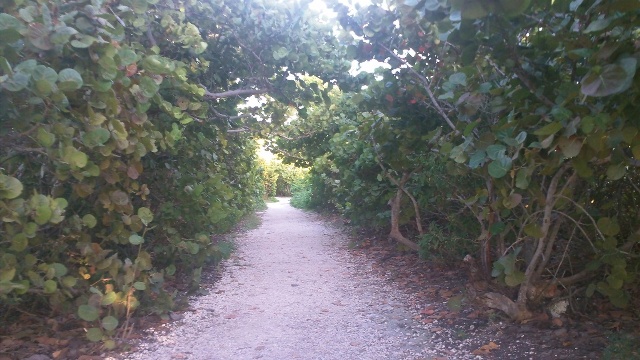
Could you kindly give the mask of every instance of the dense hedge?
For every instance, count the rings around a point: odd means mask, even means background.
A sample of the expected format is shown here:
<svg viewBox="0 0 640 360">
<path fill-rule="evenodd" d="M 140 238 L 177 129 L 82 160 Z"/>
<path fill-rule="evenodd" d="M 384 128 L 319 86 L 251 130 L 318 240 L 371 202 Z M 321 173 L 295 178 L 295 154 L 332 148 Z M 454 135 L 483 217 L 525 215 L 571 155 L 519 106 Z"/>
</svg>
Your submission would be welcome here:
<svg viewBox="0 0 640 360">
<path fill-rule="evenodd" d="M 505 287 L 504 294 L 488 294 L 487 304 L 509 313 L 514 319 L 523 319 L 545 303 L 566 295 L 606 296 L 615 306 L 626 307 L 633 299 L 630 294 L 638 285 L 637 279 L 640 232 L 637 222 L 640 189 L 637 184 L 640 155 L 639 109 L 640 79 L 638 75 L 640 3 L 633 1 L 482 1 L 399 0 L 354 11 L 343 5 L 334 6 L 344 31 L 342 39 L 352 39 L 348 52 L 361 61 L 375 59 L 388 65 L 376 73 L 342 78 L 338 81 L 350 106 L 334 105 L 317 110 L 276 140 L 285 153 L 312 161 L 311 194 L 344 210 L 344 214 L 362 222 L 376 224 L 376 219 L 390 221 L 390 236 L 412 249 L 422 249 L 430 221 L 436 221 L 436 233 L 464 216 L 474 223 L 471 236 L 459 236 L 476 247 L 480 273 Z M 312 140 L 320 135 L 332 140 L 321 146 Z M 438 156 L 444 167 L 431 167 L 431 157 Z M 304 133 L 305 141 L 289 141 Z M 422 215 L 437 212 L 443 209 L 439 217 Z"/>
<path fill-rule="evenodd" d="M 312 72 L 311 63 L 326 77 L 347 67 L 334 45 L 330 27 L 314 14 L 303 14 L 299 6 L 290 11 L 289 5 L 217 1 L 125 0 L 38 1 L 10 0 L 0 3 L 0 225 L 0 310 L 10 322 L 15 311 L 47 315 L 72 314 L 88 328 L 87 338 L 114 347 L 113 334 L 126 331 L 129 318 L 142 303 L 146 311 L 165 312 L 173 305 L 167 281 L 182 288 L 196 287 L 204 264 L 229 255 L 230 244 L 218 243 L 212 235 L 229 230 L 239 218 L 263 202 L 264 190 L 262 174 L 257 161 L 254 134 L 282 122 L 288 107 L 321 97 L 321 93 L 297 87 L 290 74 Z M 236 107 L 245 96 L 265 95 L 263 108 Z M 267 118 L 272 121 L 261 125 L 258 120 Z"/>
</svg>

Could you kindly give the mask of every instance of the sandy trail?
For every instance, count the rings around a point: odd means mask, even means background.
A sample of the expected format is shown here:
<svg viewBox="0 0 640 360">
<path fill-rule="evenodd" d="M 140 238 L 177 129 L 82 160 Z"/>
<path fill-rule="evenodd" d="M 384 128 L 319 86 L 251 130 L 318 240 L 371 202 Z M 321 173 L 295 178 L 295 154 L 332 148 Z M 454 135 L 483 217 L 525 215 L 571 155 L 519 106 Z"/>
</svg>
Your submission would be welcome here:
<svg viewBox="0 0 640 360">
<path fill-rule="evenodd" d="M 354 262 L 347 250 L 348 237 L 315 215 L 292 208 L 286 199 L 280 199 L 261 214 L 262 224 L 259 228 L 240 235 L 237 240 L 237 250 L 232 258 L 227 261 L 222 277 L 210 290 L 209 295 L 194 298 L 191 303 L 192 312 L 187 312 L 182 320 L 168 325 L 169 330 L 165 332 L 152 332 L 135 353 L 124 355 L 126 359 L 380 359 L 428 359 L 430 337 L 425 330 L 413 321 L 401 298 L 391 285 L 372 275 L 362 262 Z"/>
</svg>

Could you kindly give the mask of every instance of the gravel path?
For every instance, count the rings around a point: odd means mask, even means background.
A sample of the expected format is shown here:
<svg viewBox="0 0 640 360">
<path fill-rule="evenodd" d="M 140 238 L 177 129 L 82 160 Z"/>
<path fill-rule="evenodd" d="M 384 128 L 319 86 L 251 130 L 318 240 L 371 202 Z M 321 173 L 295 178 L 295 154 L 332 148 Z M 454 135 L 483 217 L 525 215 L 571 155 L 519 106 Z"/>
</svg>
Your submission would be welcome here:
<svg viewBox="0 0 640 360">
<path fill-rule="evenodd" d="M 262 214 L 262 226 L 239 236 L 235 255 L 226 263 L 224 274 L 207 295 L 193 298 L 191 302 L 192 312 L 187 312 L 182 320 L 167 325 L 168 330 L 151 332 L 149 339 L 141 343 L 136 353 L 126 355 L 126 359 L 306 359 L 428 359 L 436 354 L 430 348 L 431 334 L 413 320 L 400 294 L 387 283 L 371 274 L 361 262 L 353 261 L 347 250 L 348 238 L 315 215 L 292 208 L 286 199 L 270 204 L 268 210 Z"/>
</svg>

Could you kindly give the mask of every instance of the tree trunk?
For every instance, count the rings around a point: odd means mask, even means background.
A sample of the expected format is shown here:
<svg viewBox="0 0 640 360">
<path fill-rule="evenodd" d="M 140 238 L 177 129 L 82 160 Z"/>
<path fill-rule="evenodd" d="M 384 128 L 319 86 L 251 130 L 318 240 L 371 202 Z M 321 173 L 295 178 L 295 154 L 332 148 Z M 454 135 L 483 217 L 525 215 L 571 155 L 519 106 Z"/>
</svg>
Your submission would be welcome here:
<svg viewBox="0 0 640 360">
<path fill-rule="evenodd" d="M 502 294 L 496 293 L 487 293 L 483 295 L 483 302 L 487 307 L 500 310 L 509 316 L 512 320 L 520 322 L 531 318 L 532 314 L 525 306 L 521 306 L 521 304 L 517 303 L 510 299 L 506 296 Z"/>
<path fill-rule="evenodd" d="M 421 218 L 419 206 L 415 198 L 411 193 L 407 191 L 403 183 L 402 189 L 405 194 L 409 197 L 412 203 L 414 208 L 416 225 L 419 235 L 424 235 L 424 231 L 421 222 Z"/>
<path fill-rule="evenodd" d="M 537 247 L 525 271 L 525 278 L 520 286 L 516 302 L 518 308 L 522 311 L 526 311 L 528 296 L 532 286 L 533 288 L 538 280 L 536 273 L 539 263 L 544 261 L 543 257 L 546 247 L 549 242 L 549 238 L 552 220 L 552 212 L 555 205 L 558 185 L 568 166 L 562 166 L 556 173 L 550 182 L 548 187 L 544 205 L 541 229 L 542 236 L 538 240 Z"/>
<path fill-rule="evenodd" d="M 391 230 L 389 236 L 396 241 L 406 246 L 415 251 L 418 251 L 418 245 L 414 242 L 408 239 L 401 234 L 399 227 L 399 220 L 400 214 L 401 200 L 403 195 L 403 191 L 401 187 L 399 187 L 396 192 L 395 197 L 390 201 L 391 209 Z"/>
<path fill-rule="evenodd" d="M 491 207 L 491 203 L 493 200 L 493 183 L 490 177 L 486 182 L 488 193 L 489 212 L 487 222 L 486 232 L 482 233 L 487 235 L 482 239 L 482 242 L 480 248 L 480 254 L 481 268 L 485 279 L 490 279 L 492 270 L 491 241 L 491 228 L 495 221 L 495 213 Z"/>
</svg>

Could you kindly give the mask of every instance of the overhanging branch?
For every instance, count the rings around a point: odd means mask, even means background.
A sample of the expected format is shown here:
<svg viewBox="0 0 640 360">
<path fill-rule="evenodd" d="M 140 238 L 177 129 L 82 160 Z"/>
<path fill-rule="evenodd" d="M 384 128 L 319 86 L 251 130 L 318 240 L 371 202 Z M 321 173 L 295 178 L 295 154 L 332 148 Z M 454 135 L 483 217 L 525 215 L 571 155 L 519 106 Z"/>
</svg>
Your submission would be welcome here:
<svg viewBox="0 0 640 360">
<path fill-rule="evenodd" d="M 205 93 L 204 96 L 211 99 L 216 99 L 227 98 L 237 96 L 246 96 L 264 94 L 269 92 L 269 89 L 264 88 L 260 89 L 240 89 L 232 90 L 216 93 L 211 92 L 205 89 Z"/>
</svg>

